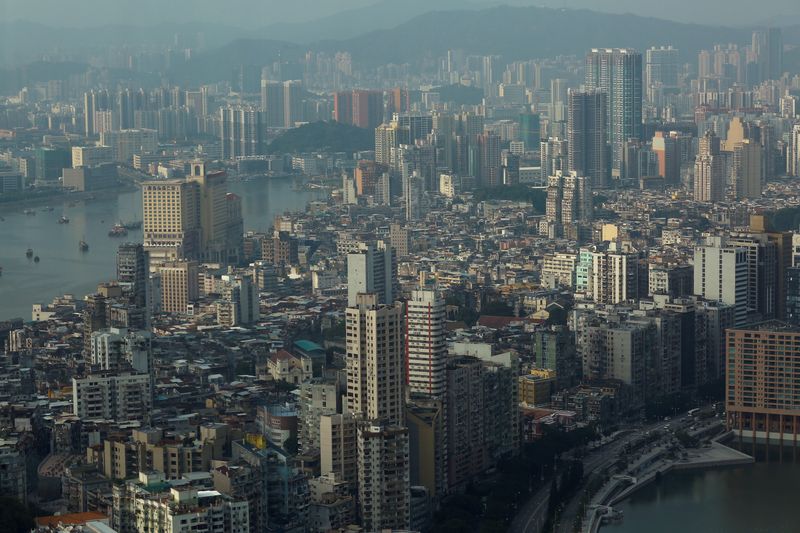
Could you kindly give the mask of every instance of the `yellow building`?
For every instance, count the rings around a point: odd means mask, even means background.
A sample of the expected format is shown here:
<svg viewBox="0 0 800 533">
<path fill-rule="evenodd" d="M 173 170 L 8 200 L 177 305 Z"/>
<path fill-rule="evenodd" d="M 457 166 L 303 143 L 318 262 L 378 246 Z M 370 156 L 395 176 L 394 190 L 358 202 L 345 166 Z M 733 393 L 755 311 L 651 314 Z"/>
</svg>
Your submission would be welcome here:
<svg viewBox="0 0 800 533">
<path fill-rule="evenodd" d="M 532 406 L 536 406 L 549 404 L 552 395 L 555 391 L 556 383 L 556 372 L 553 370 L 541 369 L 531 369 L 530 374 L 519 377 L 519 401 Z"/>
</svg>

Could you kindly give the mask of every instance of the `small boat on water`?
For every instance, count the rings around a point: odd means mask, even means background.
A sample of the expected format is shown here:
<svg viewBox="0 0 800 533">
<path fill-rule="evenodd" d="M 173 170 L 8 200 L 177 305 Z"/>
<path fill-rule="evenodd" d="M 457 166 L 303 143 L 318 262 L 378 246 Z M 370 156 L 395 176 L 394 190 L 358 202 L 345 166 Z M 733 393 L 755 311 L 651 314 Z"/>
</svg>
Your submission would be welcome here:
<svg viewBox="0 0 800 533">
<path fill-rule="evenodd" d="M 119 224 L 115 224 L 109 232 L 108 235 L 111 237 L 123 237 L 128 235 L 128 231 L 123 225 Z"/>
<path fill-rule="evenodd" d="M 29 248 L 28 248 L 25 255 L 26 255 L 27 258 L 31 258 L 33 255 L 33 249 Z"/>
<path fill-rule="evenodd" d="M 65 216 L 62 215 L 59 219 L 58 222 L 60 224 L 66 224 L 70 222 L 69 218 Z"/>
<path fill-rule="evenodd" d="M 34 257 L 34 262 L 37 263 L 41 260 L 40 259 L 38 255 Z"/>
<path fill-rule="evenodd" d="M 81 240 L 79 243 L 79 250 L 82 252 L 86 252 L 89 250 L 89 246 L 87 242 L 85 240 Z"/>
<path fill-rule="evenodd" d="M 25 214 L 30 216 L 31 215 L 35 215 L 36 213 L 34 210 L 30 209 L 26 209 L 22 212 Z"/>
<path fill-rule="evenodd" d="M 51 212 L 55 209 L 53 207 L 49 206 L 48 206 L 44 208 L 43 211 L 47 212 Z"/>
<path fill-rule="evenodd" d="M 0 276 L 2 276 L 3 269 L 4 268 L 0 267 Z"/>
</svg>

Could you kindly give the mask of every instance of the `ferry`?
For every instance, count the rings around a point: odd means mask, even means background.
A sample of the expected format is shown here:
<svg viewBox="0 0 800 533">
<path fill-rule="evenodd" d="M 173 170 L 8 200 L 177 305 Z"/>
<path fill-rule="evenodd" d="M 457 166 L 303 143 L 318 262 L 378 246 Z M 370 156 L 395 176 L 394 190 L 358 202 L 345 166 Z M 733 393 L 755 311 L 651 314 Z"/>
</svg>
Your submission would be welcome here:
<svg viewBox="0 0 800 533">
<path fill-rule="evenodd" d="M 58 222 L 60 224 L 66 224 L 70 222 L 69 218 L 65 216 L 62 215 L 59 219 Z"/>
<path fill-rule="evenodd" d="M 81 252 L 86 252 L 89 250 L 89 246 L 88 244 L 85 240 L 81 240 L 79 243 L 79 248 Z"/>
<path fill-rule="evenodd" d="M 115 224 L 109 232 L 108 235 L 111 237 L 122 237 L 127 236 L 128 232 L 124 226 L 120 224 Z"/>
</svg>

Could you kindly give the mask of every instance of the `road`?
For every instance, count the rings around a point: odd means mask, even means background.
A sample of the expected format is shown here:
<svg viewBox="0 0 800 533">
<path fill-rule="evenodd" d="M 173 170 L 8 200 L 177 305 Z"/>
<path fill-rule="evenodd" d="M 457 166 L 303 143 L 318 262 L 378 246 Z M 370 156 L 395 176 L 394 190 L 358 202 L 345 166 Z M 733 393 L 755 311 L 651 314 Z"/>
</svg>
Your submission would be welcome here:
<svg viewBox="0 0 800 533">
<path fill-rule="evenodd" d="M 644 433 L 662 428 L 669 424 L 671 428 L 683 427 L 692 422 L 692 417 L 685 415 L 669 421 L 659 421 L 636 429 L 624 434 L 619 434 L 617 439 L 598 448 L 589 451 L 583 458 L 584 466 L 584 487 L 588 481 L 591 475 L 598 473 L 615 462 L 618 458 L 623 447 L 636 439 L 641 437 Z M 546 519 L 550 489 L 550 484 L 548 483 L 531 496 L 514 518 L 509 528 L 509 533 L 539 533 Z M 579 511 L 581 491 L 574 495 L 563 509 L 556 529 L 561 533 L 572 533 L 572 527 Z"/>
<path fill-rule="evenodd" d="M 659 421 L 643 427 L 634 431 L 622 438 L 601 448 L 591 455 L 584 458 L 584 486 L 586 486 L 592 476 L 598 474 L 617 460 L 620 452 L 624 446 L 648 432 L 660 429 L 667 425 L 673 430 L 683 428 L 692 423 L 692 417 L 686 415 L 667 421 Z M 573 526 L 580 510 L 580 504 L 582 492 L 578 490 L 563 508 L 556 529 L 559 533 L 573 533 Z"/>
</svg>

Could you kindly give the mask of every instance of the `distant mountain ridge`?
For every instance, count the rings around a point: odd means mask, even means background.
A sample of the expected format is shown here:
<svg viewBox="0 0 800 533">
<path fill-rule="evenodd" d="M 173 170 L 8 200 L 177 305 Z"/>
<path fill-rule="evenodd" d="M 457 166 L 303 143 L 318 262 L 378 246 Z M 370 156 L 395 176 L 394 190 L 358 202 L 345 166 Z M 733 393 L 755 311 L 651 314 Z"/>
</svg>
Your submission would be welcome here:
<svg viewBox="0 0 800 533">
<path fill-rule="evenodd" d="M 687 59 L 700 50 L 716 43 L 739 42 L 744 43 L 750 41 L 750 30 L 746 29 L 687 24 L 627 14 L 612 14 L 583 10 L 499 6 L 478 11 L 434 11 L 414 18 L 392 29 L 372 32 L 343 41 L 324 43 L 327 47 L 348 50 L 356 60 L 374 64 L 388 62 L 402 63 L 417 60 L 427 53 L 437 56 L 442 55 L 449 49 L 461 49 L 470 54 L 499 54 L 509 60 L 535 57 L 550 57 L 560 54 L 582 54 L 592 47 L 630 47 L 643 50 L 650 46 L 673 44 Z"/>
</svg>

